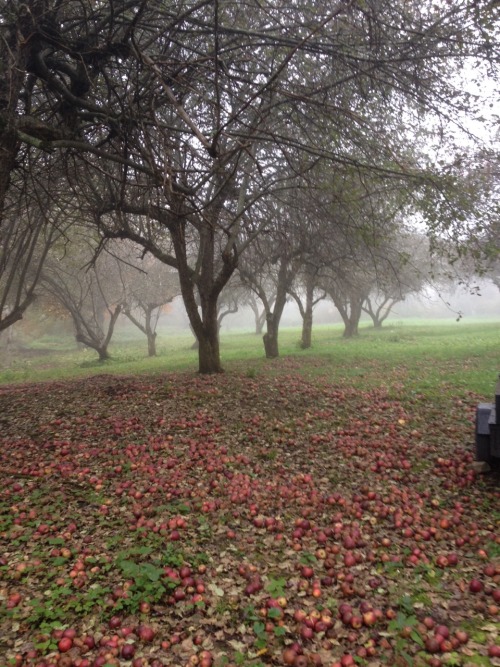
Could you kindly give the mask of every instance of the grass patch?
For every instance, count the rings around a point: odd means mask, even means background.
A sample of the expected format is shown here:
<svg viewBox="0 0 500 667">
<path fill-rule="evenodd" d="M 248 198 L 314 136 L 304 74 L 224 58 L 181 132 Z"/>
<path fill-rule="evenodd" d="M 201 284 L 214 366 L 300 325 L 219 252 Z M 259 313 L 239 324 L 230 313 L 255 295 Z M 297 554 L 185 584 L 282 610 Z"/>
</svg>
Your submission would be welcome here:
<svg viewBox="0 0 500 667">
<path fill-rule="evenodd" d="M 434 397 L 438 400 L 444 395 L 460 395 L 468 391 L 490 399 L 497 370 L 500 366 L 500 322 L 482 321 L 466 322 L 420 321 L 402 321 L 379 330 L 362 325 L 358 338 L 342 339 L 342 326 L 317 326 L 314 331 L 313 346 L 308 351 L 297 348 L 300 328 L 284 328 L 280 334 L 280 358 L 272 361 L 264 359 L 261 337 L 251 333 L 231 333 L 221 335 L 221 354 L 223 365 L 228 372 L 242 372 L 249 380 L 284 372 L 296 359 L 301 361 L 301 371 L 311 377 L 322 377 L 333 383 L 363 387 L 384 386 L 395 395 L 402 391 Z M 29 350 L 0 360 L 0 384 L 86 377 L 100 373 L 126 375 L 166 373 L 180 371 L 197 371 L 197 351 L 191 349 L 192 336 L 176 334 L 159 339 L 157 358 L 146 357 L 144 341 L 118 338 L 110 348 L 112 359 L 100 363 L 92 350 L 77 350 L 69 337 L 42 339 L 31 344 Z"/>
</svg>

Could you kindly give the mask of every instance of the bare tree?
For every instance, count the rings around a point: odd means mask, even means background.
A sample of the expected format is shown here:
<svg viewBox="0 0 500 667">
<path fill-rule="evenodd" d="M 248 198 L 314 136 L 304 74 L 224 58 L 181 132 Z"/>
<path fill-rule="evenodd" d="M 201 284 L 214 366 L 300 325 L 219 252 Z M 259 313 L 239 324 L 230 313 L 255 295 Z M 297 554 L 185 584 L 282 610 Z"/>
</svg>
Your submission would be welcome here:
<svg viewBox="0 0 500 667">
<path fill-rule="evenodd" d="M 145 254 L 142 248 L 125 241 L 105 244 L 105 251 L 117 260 L 116 273 L 121 285 L 122 297 L 122 313 L 146 336 L 148 349 L 148 356 L 156 356 L 156 349 L 157 327 L 162 308 L 173 300 L 180 292 L 177 273 L 151 255 Z"/>
<path fill-rule="evenodd" d="M 73 240 L 71 256 L 67 255 L 64 248 L 62 253 L 52 253 L 45 263 L 41 281 L 45 290 L 63 306 L 72 318 L 77 342 L 97 351 L 100 362 L 110 358 L 108 348 L 114 332 L 116 322 L 124 307 L 124 293 L 119 274 L 120 261 L 106 253 L 96 254 L 96 245 L 85 240 Z"/>
<path fill-rule="evenodd" d="M 387 318 L 396 304 L 404 300 L 410 295 L 416 295 L 426 287 L 433 284 L 433 271 L 428 239 L 421 234 L 402 229 L 392 238 L 388 239 L 383 255 L 380 251 L 373 273 L 373 286 L 361 309 L 370 316 L 375 328 L 381 328 L 383 323 Z"/>
<path fill-rule="evenodd" d="M 323 276 L 321 284 L 339 312 L 344 324 L 343 338 L 350 338 L 358 335 L 359 322 L 362 314 L 362 306 L 370 292 L 372 285 L 370 273 L 365 271 L 362 264 L 356 259 L 350 258 L 336 264 L 332 271 Z"/>
<path fill-rule="evenodd" d="M 241 280 L 239 274 L 233 274 L 233 276 L 227 284 L 222 292 L 218 301 L 218 327 L 219 335 L 223 320 L 228 316 L 236 314 L 240 308 L 248 303 L 249 299 L 249 292 L 247 288 Z"/>
<path fill-rule="evenodd" d="M 249 305 L 254 315 L 255 327 L 255 334 L 258 335 L 262 335 L 262 334 L 266 320 L 266 309 L 264 304 L 259 308 L 259 301 L 255 294 L 250 294 L 248 301 L 248 305 Z M 268 301 L 271 309 L 273 308 L 274 302 L 275 297 L 271 296 L 265 296 Z M 268 289 L 264 293 L 269 294 Z M 272 290 L 272 286 L 270 289 Z"/>
<path fill-rule="evenodd" d="M 318 289 L 320 281 L 321 271 L 324 268 L 321 260 L 318 261 L 311 253 L 304 258 L 304 262 L 295 285 L 290 288 L 289 292 L 297 304 L 302 320 L 302 331 L 300 345 L 302 349 L 310 349 L 312 342 L 313 309 L 316 305 L 326 297 L 326 293 L 323 289 Z"/>
<path fill-rule="evenodd" d="M 264 234 L 257 238 L 240 262 L 239 271 L 244 283 L 249 286 L 263 304 L 266 317 L 266 331 L 263 337 L 266 358 L 274 358 L 279 356 L 278 338 L 280 321 L 294 281 L 302 264 L 305 244 L 309 231 L 307 224 L 303 224 L 301 216 L 302 210 L 299 206 L 300 197 L 288 192 L 286 198 L 269 202 L 262 213 L 269 221 Z M 290 202 L 293 197 L 294 203 Z"/>
</svg>

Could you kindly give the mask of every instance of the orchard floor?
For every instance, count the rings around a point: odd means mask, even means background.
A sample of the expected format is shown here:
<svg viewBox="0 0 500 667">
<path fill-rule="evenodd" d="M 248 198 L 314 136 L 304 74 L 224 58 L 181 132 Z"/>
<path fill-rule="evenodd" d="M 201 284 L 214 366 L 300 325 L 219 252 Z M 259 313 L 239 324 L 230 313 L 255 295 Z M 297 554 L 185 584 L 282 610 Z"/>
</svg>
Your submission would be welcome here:
<svg viewBox="0 0 500 667">
<path fill-rule="evenodd" d="M 105 374 L 78 380 L 0 387 L 0 665 L 52 667 L 148 666 L 311 665 L 500 665 L 500 490 L 498 473 L 476 475 L 473 470 L 474 412 L 480 397 L 471 393 L 435 401 L 420 393 L 370 388 L 337 385 L 323 377 L 311 358 L 284 360 L 270 375 L 233 371 L 205 378 L 188 373 L 118 377 Z"/>
</svg>

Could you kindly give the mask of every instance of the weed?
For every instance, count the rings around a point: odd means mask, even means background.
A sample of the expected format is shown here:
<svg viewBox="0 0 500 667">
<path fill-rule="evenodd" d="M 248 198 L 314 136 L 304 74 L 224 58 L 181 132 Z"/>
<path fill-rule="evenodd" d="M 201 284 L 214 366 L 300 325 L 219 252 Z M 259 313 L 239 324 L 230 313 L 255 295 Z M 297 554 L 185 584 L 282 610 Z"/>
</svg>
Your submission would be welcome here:
<svg viewBox="0 0 500 667">
<path fill-rule="evenodd" d="M 280 577 L 278 578 L 270 578 L 265 587 L 267 592 L 269 593 L 271 597 L 275 598 L 285 596 L 285 592 L 286 580 L 285 578 Z"/>
</svg>

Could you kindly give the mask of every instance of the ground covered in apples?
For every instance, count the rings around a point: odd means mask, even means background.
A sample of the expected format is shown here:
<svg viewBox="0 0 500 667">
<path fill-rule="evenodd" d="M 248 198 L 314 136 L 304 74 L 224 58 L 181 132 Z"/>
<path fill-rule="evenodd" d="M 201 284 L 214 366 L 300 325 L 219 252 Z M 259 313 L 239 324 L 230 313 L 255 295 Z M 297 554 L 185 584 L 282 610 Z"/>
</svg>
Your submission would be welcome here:
<svg viewBox="0 0 500 667">
<path fill-rule="evenodd" d="M 240 374 L 200 377 L 187 374 L 119 378 L 102 375 L 84 380 L 0 388 L 0 665 L 57 667 L 280 665 L 342 667 L 353 665 L 499 665 L 500 548 L 498 475 L 476 475 L 472 469 L 476 396 L 439 405 L 418 394 L 396 397 L 380 389 L 362 391 L 304 377 L 292 360 L 271 377 Z"/>
</svg>

